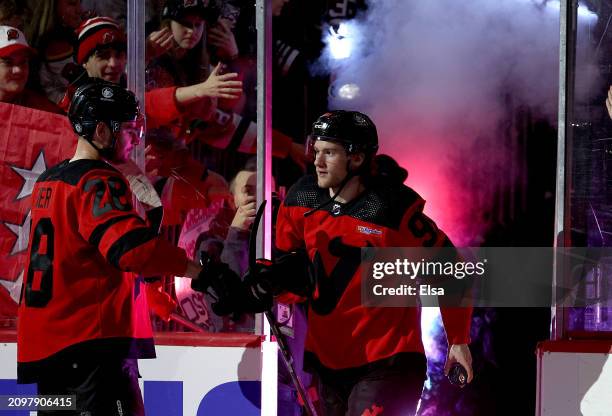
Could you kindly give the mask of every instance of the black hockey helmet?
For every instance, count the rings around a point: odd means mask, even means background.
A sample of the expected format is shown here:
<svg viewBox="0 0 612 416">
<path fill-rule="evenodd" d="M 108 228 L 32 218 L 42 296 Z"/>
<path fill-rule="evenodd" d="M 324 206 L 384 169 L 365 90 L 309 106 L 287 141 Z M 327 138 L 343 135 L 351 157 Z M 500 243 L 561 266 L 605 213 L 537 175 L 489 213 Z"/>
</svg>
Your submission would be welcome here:
<svg viewBox="0 0 612 416">
<path fill-rule="evenodd" d="M 309 138 L 310 146 L 316 141 L 330 141 L 343 145 L 348 154 L 362 152 L 369 156 L 374 155 L 378 149 L 378 137 L 376 127 L 370 118 L 366 115 L 356 111 L 335 110 L 324 114 L 317 119 L 313 125 L 311 134 Z"/>
<path fill-rule="evenodd" d="M 122 123 L 137 121 L 141 119 L 138 100 L 132 92 L 116 84 L 97 78 L 92 78 L 76 89 L 72 98 L 68 114 L 69 120 L 76 134 L 85 138 L 91 143 L 97 124 L 102 121 L 107 124 L 115 136 L 121 129 Z M 105 150 L 98 148 L 94 145 L 99 150 Z"/>
<path fill-rule="evenodd" d="M 208 22 L 212 22 L 216 21 L 219 15 L 218 9 L 214 0 L 167 0 L 164 5 L 161 15 L 162 19 L 168 19 L 180 22 L 188 15 L 198 15 Z"/>
</svg>

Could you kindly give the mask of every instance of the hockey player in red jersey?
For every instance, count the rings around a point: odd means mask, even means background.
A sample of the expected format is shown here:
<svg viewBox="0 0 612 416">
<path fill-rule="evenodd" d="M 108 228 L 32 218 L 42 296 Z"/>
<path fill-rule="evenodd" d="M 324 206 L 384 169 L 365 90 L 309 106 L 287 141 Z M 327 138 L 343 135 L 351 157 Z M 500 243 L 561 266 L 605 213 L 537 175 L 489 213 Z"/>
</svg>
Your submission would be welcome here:
<svg viewBox="0 0 612 416">
<path fill-rule="evenodd" d="M 219 300 L 211 305 L 214 312 L 220 315 L 241 312 L 258 312 L 270 310 L 273 296 L 289 292 L 282 301 L 307 299 L 309 304 L 304 366 L 317 374 L 320 384 L 320 397 L 325 416 L 410 416 L 415 414 L 426 376 L 427 365 L 421 338 L 420 309 L 416 307 L 363 307 L 361 297 L 361 247 L 454 247 L 447 236 L 423 213 L 424 201 L 417 193 L 403 184 L 407 172 L 383 159 L 386 168 L 374 169 L 373 162 L 378 146 L 377 129 L 367 115 L 358 112 L 337 110 L 323 115 L 314 123 L 311 138 L 316 176 L 305 176 L 290 189 L 278 212 L 276 227 L 276 245 L 279 252 L 274 262 L 267 260 L 258 261 L 244 278 L 244 282 L 224 264 L 206 268 L 201 278 L 192 283 L 193 289 L 205 291 L 212 287 Z M 459 364 L 468 384 L 473 378 L 471 353 L 468 347 L 472 307 L 440 307 L 449 346 L 445 372 L 453 382 L 464 384 L 462 378 L 448 373 Z"/>
<path fill-rule="evenodd" d="M 423 212 L 424 200 L 415 192 L 404 185 L 405 171 L 395 176 L 373 175 L 372 163 L 378 148 L 377 129 L 368 116 L 359 112 L 338 110 L 324 114 L 314 123 L 310 143 L 314 156 L 315 176 L 306 176 L 292 187 L 279 210 L 276 226 L 276 245 L 280 251 L 291 253 L 247 277 L 255 280 L 250 292 L 265 300 L 260 288 L 282 289 L 308 295 L 309 305 L 305 365 L 318 375 L 320 382 L 320 397 L 326 416 L 350 415 L 410 416 L 415 413 L 426 376 L 426 361 L 421 336 L 419 308 L 365 308 L 361 302 L 361 247 L 452 247 L 450 240 Z M 471 354 L 468 347 L 471 313 L 471 308 L 450 308 L 442 307 L 441 311 L 449 345 L 446 372 L 457 362 L 467 371 L 467 382 L 472 380 Z M 298 283 L 300 251 L 307 255 L 312 272 L 303 278 L 304 285 Z"/>
<path fill-rule="evenodd" d="M 188 260 L 183 250 L 158 237 L 156 228 L 142 219 L 132 205 L 132 195 L 126 179 L 105 161 L 124 162 L 132 146 L 138 142 L 142 127 L 137 101 L 134 94 L 116 84 L 97 79 L 78 88 L 71 102 L 69 119 L 79 139 L 74 157 L 49 169 L 40 176 L 33 190 L 29 247 L 19 308 L 18 343 L 18 381 L 25 383 L 37 382 L 39 394 L 76 394 L 76 407 L 75 415 L 145 415 L 138 380 L 137 358 L 153 358 L 155 353 L 142 282 L 132 272 L 147 275 L 165 273 L 197 278 L 201 267 Z"/>
</svg>

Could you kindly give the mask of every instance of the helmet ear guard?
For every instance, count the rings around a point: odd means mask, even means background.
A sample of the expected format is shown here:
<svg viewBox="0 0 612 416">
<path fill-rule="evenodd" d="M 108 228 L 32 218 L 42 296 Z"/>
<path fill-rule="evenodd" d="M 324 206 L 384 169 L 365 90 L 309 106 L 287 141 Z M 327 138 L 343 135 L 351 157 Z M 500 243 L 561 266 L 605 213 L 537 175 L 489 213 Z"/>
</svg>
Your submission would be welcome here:
<svg viewBox="0 0 612 416">
<path fill-rule="evenodd" d="M 97 122 L 94 123 L 89 121 L 77 120 L 71 121 L 72 126 L 74 132 L 79 136 L 83 137 L 89 141 L 93 138 L 97 124 Z"/>
</svg>

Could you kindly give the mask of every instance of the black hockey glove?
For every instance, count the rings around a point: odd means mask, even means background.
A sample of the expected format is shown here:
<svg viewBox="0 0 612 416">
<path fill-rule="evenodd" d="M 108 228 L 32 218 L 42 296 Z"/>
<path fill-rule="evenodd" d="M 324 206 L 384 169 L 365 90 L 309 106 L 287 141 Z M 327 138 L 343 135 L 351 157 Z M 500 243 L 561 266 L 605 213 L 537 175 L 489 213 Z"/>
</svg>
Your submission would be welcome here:
<svg viewBox="0 0 612 416">
<path fill-rule="evenodd" d="M 272 300 L 271 296 L 266 296 L 253 291 L 249 286 L 242 282 L 240 278 L 236 273 L 232 271 L 226 263 L 218 262 L 214 262 L 207 253 L 202 252 L 200 261 L 203 267 L 197 280 L 192 280 L 191 285 L 192 289 L 203 293 L 207 293 L 216 300 L 211 304 L 213 312 L 219 316 L 224 316 L 232 314 L 254 313 L 266 311 L 270 309 L 272 305 Z"/>
<path fill-rule="evenodd" d="M 277 295 L 284 292 L 289 292 L 304 297 L 310 297 L 314 290 L 314 283 L 309 270 L 309 260 L 304 250 L 279 255 L 275 262 L 263 259 L 257 260 L 255 270 L 249 270 L 244 278 L 245 283 L 250 287 L 252 292 L 262 296 L 266 295 L 271 296 Z"/>
</svg>

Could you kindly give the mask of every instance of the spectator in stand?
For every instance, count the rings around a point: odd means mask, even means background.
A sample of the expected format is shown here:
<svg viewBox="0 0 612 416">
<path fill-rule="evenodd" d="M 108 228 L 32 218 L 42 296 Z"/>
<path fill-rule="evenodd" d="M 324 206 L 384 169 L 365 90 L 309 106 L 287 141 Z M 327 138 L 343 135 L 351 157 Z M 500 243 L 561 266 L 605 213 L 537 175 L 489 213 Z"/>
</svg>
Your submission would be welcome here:
<svg viewBox="0 0 612 416">
<path fill-rule="evenodd" d="M 126 65 L 126 47 L 125 34 L 114 20 L 106 17 L 96 17 L 83 22 L 78 31 L 77 63 L 85 69 L 88 77 L 101 78 L 107 81 L 118 83 L 122 82 Z M 237 98 L 241 90 L 241 82 L 234 80 L 236 74 L 219 75 L 217 67 L 206 81 L 196 85 L 182 88 L 172 87 L 152 90 L 145 94 L 145 109 L 149 128 L 166 124 L 181 114 L 183 107 L 189 106 L 192 100 L 202 100 L 219 97 Z M 161 146 L 150 146 L 149 150 L 154 147 L 162 149 L 155 154 L 148 157 L 148 170 L 150 175 L 176 179 L 180 186 L 190 191 L 186 194 L 174 191 L 173 196 L 180 194 L 192 203 L 197 200 L 201 203 L 202 196 L 207 200 L 218 187 L 226 186 L 223 180 L 218 174 L 209 171 L 202 165 L 187 158 L 186 152 L 177 152 L 177 158 L 162 158 L 168 150 Z M 170 215 L 164 215 L 164 222 L 169 221 Z M 65 102 L 73 93 L 69 90 Z M 164 208 L 170 208 L 170 204 L 166 203 Z M 72 88 L 73 90 L 80 84 L 76 83 Z M 171 223 L 181 223 L 177 220 Z M 177 212 L 182 210 L 177 208 Z"/>
<path fill-rule="evenodd" d="M 28 0 L 28 4 L 32 12 L 32 18 L 25 24 L 25 33 L 32 46 L 38 49 L 47 36 L 56 29 L 63 27 L 75 29 L 79 26 L 83 16 L 80 0 Z"/>
<path fill-rule="evenodd" d="M 178 0 L 168 0 L 163 9 L 161 27 L 171 29 L 176 46 L 168 53 L 152 61 L 147 68 L 147 88 L 157 88 L 188 85 L 205 77 L 212 61 L 217 61 L 234 70 L 240 66 L 236 63 L 238 48 L 231 28 L 235 18 L 236 9 L 218 16 L 219 10 L 212 11 L 211 4 L 200 0 L 195 0 L 188 5 Z M 255 153 L 256 143 L 256 124 L 248 117 L 243 117 L 233 111 L 238 101 L 219 96 L 219 104 L 212 102 L 209 107 L 202 108 L 192 107 L 191 111 L 186 113 L 174 124 L 176 136 L 187 144 L 197 138 L 206 144 L 221 151 L 234 150 L 245 153 Z M 304 165 L 304 147 L 294 143 L 290 137 L 273 131 L 273 154 L 277 157 L 291 157 L 297 164 Z M 209 38 L 207 43 L 203 36 L 207 24 Z M 208 53 L 208 47 L 215 52 L 214 56 Z"/>
<path fill-rule="evenodd" d="M 248 243 L 252 225 L 256 215 L 256 192 L 257 172 L 256 159 L 252 157 L 236 175 L 230 183 L 230 191 L 233 195 L 236 212 L 223 243 L 220 261 L 228 264 L 229 268 L 240 276 L 244 275 L 248 268 Z M 308 385 L 311 379 L 303 370 L 303 356 L 307 322 L 305 310 L 303 304 L 288 304 L 275 303 L 275 314 L 283 332 L 287 338 L 287 342 L 294 358 L 294 366 L 304 384 Z M 297 416 L 301 413 L 296 399 L 297 395 L 286 367 L 279 355 L 278 370 L 278 415 Z M 237 330 L 241 332 L 253 327 L 254 319 L 252 314 L 245 314 L 236 318 L 234 325 Z M 279 206 L 275 206 L 273 216 Z M 217 317 L 214 319 L 222 319 L 228 317 Z"/>
<path fill-rule="evenodd" d="M 204 30 L 206 8 L 201 0 L 196 0 L 192 4 L 184 5 L 182 1 L 171 1 L 167 2 L 162 12 L 163 19 L 160 30 L 171 34 L 173 39 L 173 47 L 166 53 L 153 60 L 147 67 L 147 89 L 152 90 L 171 87 L 186 87 L 199 85 L 201 81 L 207 79 L 210 73 L 210 64 L 202 37 Z M 207 97 L 200 100 L 193 100 L 174 125 L 177 136 L 181 139 L 185 137 L 185 131 L 189 130 L 190 120 L 197 119 L 208 122 L 216 107 L 218 97 Z"/>
<path fill-rule="evenodd" d="M 113 83 L 120 83 L 125 75 L 125 70 L 127 62 L 127 42 L 125 34 L 119 27 L 117 23 L 111 19 L 106 17 L 95 17 L 84 22 L 79 26 L 77 42 L 78 46 L 76 60 L 78 65 L 81 65 L 85 70 L 88 76 L 92 78 L 100 78 Z"/>
<path fill-rule="evenodd" d="M 78 29 L 77 50 L 77 63 L 85 69 L 88 76 L 100 78 L 117 83 L 121 82 L 124 75 L 127 62 L 126 52 L 127 46 L 125 34 L 114 20 L 106 17 L 97 17 L 84 21 Z M 237 74 L 228 74 L 220 75 L 218 67 L 205 81 L 198 84 L 182 88 L 174 86 L 149 91 L 145 96 L 145 108 L 149 127 L 163 126 L 180 117 L 181 113 L 197 102 L 218 97 L 238 98 L 241 93 L 242 82 L 235 80 Z M 69 99 L 71 95 L 70 89 L 67 94 Z M 70 88 L 74 90 L 78 82 Z"/>
<path fill-rule="evenodd" d="M 0 3 L 0 25 L 11 26 L 23 31 L 24 21 L 24 15 L 27 11 L 21 4 L 16 2 L 13 0 L 2 0 Z"/>
<path fill-rule="evenodd" d="M 29 46 L 23 33 L 19 29 L 8 26 L 0 26 L 0 101 L 37 109 L 50 112 L 61 113 L 61 110 L 43 96 L 25 87 L 28 79 L 30 60 L 35 53 L 35 50 Z"/>
<path fill-rule="evenodd" d="M 49 99 L 57 104 L 61 101 L 69 85 L 83 72 L 83 68 L 77 65 L 74 59 L 74 46 L 77 40 L 75 31 L 79 26 L 84 14 L 79 0 L 55 0 L 53 4 L 53 19 L 49 19 L 52 23 L 51 27 L 45 26 L 46 33 L 41 34 L 37 48 L 40 53 L 41 63 L 39 71 L 39 79 L 41 87 Z M 36 12 L 40 13 L 40 6 Z"/>
<path fill-rule="evenodd" d="M 161 196 L 164 209 L 163 226 L 178 226 L 177 234 L 188 212 L 193 209 L 204 208 L 214 202 L 229 199 L 229 193 L 225 179 L 220 175 L 210 170 L 189 156 L 188 150 L 177 140 L 170 129 L 165 128 L 147 129 L 146 141 L 147 145 L 146 154 L 146 171 Z"/>
</svg>

